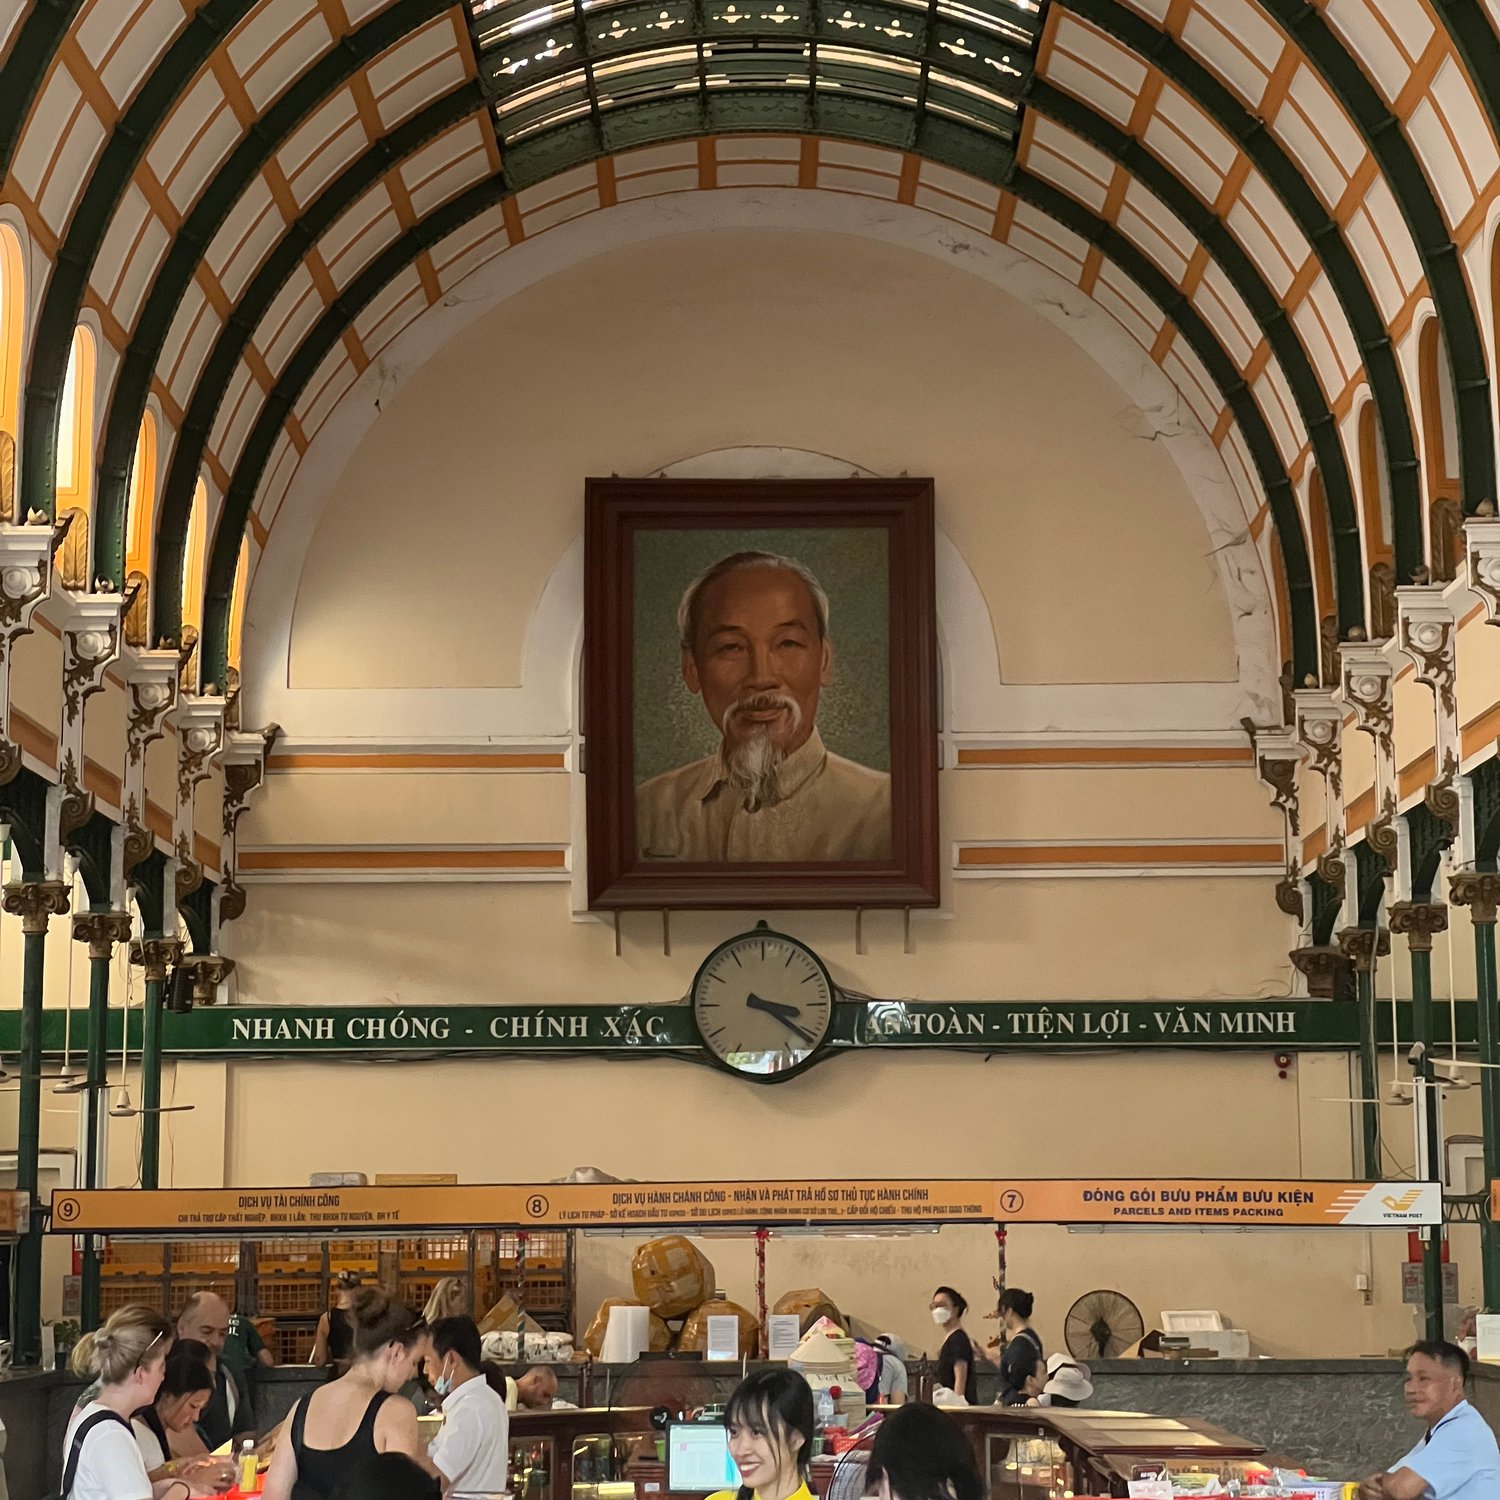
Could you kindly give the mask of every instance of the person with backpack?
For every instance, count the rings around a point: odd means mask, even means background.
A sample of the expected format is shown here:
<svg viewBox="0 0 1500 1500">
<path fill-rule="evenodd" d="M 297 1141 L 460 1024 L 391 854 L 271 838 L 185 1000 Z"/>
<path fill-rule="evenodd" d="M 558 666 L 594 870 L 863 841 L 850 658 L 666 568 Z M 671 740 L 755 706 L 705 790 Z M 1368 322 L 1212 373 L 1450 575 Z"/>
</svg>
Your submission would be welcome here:
<svg viewBox="0 0 1500 1500">
<path fill-rule="evenodd" d="M 857 1338 L 855 1350 L 857 1379 L 865 1395 L 867 1405 L 900 1406 L 907 1401 L 909 1386 L 909 1377 L 904 1361 L 906 1351 L 904 1343 L 893 1333 L 881 1333 L 872 1342 Z"/>
<path fill-rule="evenodd" d="M 175 1477 L 152 1483 L 131 1425 L 132 1414 L 154 1403 L 174 1337 L 173 1323 L 159 1313 L 145 1306 L 131 1305 L 117 1310 L 97 1332 L 86 1334 L 75 1347 L 71 1365 L 76 1372 L 96 1377 L 101 1384 L 95 1398 L 73 1413 L 65 1435 L 63 1484 L 58 1500 L 187 1500 L 196 1492 L 187 1478 Z"/>
</svg>

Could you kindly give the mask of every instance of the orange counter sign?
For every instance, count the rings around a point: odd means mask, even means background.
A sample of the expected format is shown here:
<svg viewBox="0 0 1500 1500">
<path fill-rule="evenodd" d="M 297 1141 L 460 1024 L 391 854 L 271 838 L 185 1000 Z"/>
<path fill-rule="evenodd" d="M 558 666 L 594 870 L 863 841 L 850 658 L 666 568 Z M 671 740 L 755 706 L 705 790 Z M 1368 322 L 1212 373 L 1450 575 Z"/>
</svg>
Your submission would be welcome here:
<svg viewBox="0 0 1500 1500">
<path fill-rule="evenodd" d="M 55 1232 L 248 1235 L 306 1232 L 359 1232 L 487 1226 L 656 1229 L 722 1225 L 866 1226 L 959 1223 L 1030 1223 L 1268 1227 L 1414 1227 L 1441 1222 L 1441 1192 L 1436 1184 L 1232 1180 L 1112 1179 L 1086 1180 L 813 1179 L 730 1182 L 476 1185 L 472 1186 L 59 1191 L 53 1195 L 51 1225 Z"/>
</svg>

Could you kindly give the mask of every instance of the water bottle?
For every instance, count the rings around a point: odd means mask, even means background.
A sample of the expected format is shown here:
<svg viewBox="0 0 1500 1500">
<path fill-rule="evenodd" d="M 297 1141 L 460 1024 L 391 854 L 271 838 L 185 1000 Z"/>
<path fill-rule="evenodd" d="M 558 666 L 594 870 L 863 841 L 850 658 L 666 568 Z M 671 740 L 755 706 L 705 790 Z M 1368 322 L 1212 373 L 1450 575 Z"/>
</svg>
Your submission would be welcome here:
<svg viewBox="0 0 1500 1500">
<path fill-rule="evenodd" d="M 252 1493 L 257 1489 L 258 1463 L 253 1440 L 245 1439 L 242 1444 L 237 1473 L 237 1486 L 242 1493 L 247 1495 Z"/>
<path fill-rule="evenodd" d="M 833 1424 L 836 1409 L 834 1400 L 829 1390 L 825 1388 L 818 1390 L 815 1406 L 817 1428 L 826 1432 Z"/>
</svg>

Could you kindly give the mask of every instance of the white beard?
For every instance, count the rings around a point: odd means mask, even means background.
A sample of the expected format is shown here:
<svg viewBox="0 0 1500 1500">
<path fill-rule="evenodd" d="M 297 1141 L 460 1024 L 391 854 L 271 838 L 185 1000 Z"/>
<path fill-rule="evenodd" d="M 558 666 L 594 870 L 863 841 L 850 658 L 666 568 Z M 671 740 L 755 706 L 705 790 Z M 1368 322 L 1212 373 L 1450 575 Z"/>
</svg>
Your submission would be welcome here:
<svg viewBox="0 0 1500 1500">
<path fill-rule="evenodd" d="M 776 805 L 781 799 L 781 770 L 786 758 L 786 750 L 773 740 L 766 726 L 755 725 L 747 737 L 725 752 L 725 761 L 732 785 L 744 792 L 744 807 L 751 812 Z M 791 720 L 790 735 L 794 736 L 800 726 L 802 714 L 795 700 L 783 693 L 753 695 L 732 705 L 725 715 L 724 724 L 726 739 L 736 713 L 780 707 L 788 712 Z"/>
</svg>

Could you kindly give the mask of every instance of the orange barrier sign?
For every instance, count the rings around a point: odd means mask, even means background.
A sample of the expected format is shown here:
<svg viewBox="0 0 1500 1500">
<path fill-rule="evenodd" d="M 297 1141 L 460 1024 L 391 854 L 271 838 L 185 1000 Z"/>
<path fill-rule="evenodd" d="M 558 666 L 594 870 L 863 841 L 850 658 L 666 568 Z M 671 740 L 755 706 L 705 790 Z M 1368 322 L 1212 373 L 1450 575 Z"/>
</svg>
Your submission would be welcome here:
<svg viewBox="0 0 1500 1500">
<path fill-rule="evenodd" d="M 471 1186 L 56 1191 L 52 1199 L 51 1228 L 66 1233 L 212 1233 L 223 1236 L 297 1232 L 354 1232 L 499 1226 L 562 1228 L 829 1225 L 983 1223 L 1134 1224 L 1257 1227 L 1415 1227 L 1442 1222 L 1439 1184 L 1193 1179 L 1004 1180 L 814 1179 L 739 1182 L 479 1185 Z"/>
</svg>

